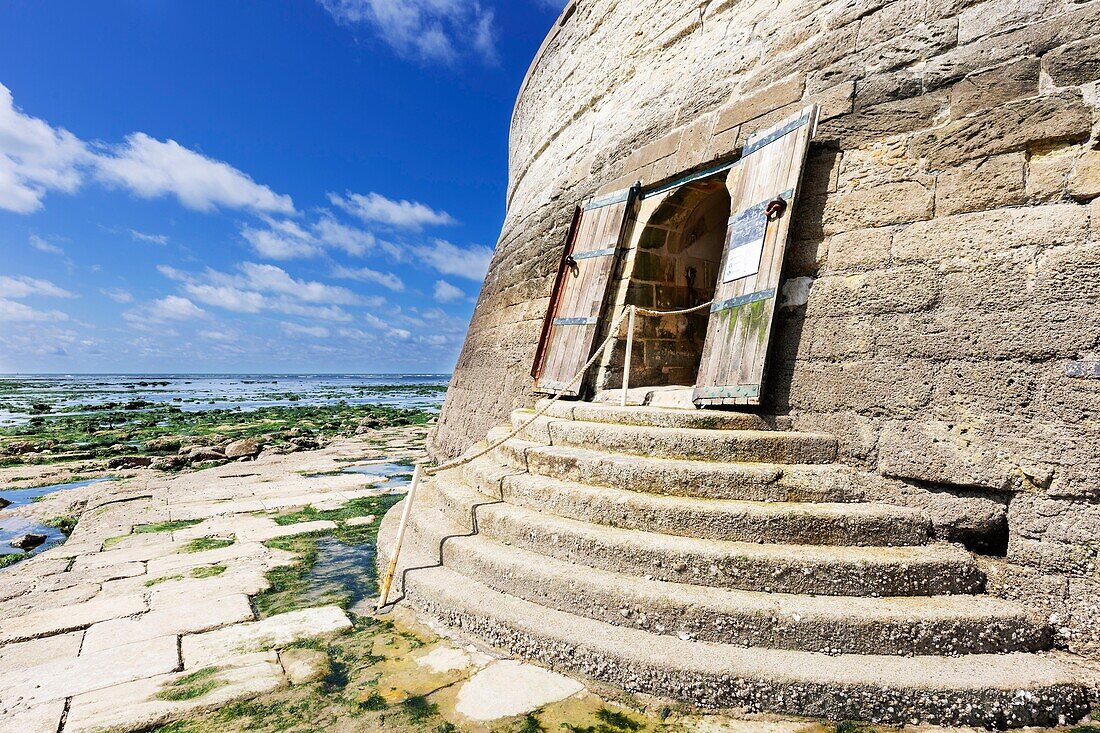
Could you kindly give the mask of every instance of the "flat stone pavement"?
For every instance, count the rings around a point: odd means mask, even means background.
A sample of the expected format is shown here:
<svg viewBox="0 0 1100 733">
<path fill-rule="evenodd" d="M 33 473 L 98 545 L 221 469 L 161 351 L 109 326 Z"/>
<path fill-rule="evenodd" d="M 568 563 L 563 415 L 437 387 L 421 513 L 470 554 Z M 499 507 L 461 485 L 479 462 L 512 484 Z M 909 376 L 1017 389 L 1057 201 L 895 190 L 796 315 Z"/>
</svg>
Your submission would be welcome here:
<svg viewBox="0 0 1100 733">
<path fill-rule="evenodd" d="M 295 562 L 295 555 L 264 546 L 267 539 L 335 527 L 330 521 L 278 526 L 272 515 L 309 504 L 319 509 L 338 508 L 351 500 L 388 491 L 384 479 L 357 474 L 305 475 L 331 473 L 353 461 L 414 457 L 423 441 L 424 427 L 380 430 L 383 441 L 344 440 L 314 452 L 263 456 L 257 460 L 175 475 L 142 470 L 126 480 L 77 489 L 88 502 L 69 541 L 0 572 L 0 733 L 67 733 L 139 730 L 278 689 L 289 683 L 278 653 L 287 643 L 351 627 L 344 610 L 331 606 L 291 612 L 258 620 L 249 598 L 269 587 L 265 572 Z M 133 534 L 134 526 L 181 520 L 202 520 L 182 530 Z M 234 540 L 227 546 L 194 552 L 184 550 L 194 540 L 207 537 Z"/>
</svg>

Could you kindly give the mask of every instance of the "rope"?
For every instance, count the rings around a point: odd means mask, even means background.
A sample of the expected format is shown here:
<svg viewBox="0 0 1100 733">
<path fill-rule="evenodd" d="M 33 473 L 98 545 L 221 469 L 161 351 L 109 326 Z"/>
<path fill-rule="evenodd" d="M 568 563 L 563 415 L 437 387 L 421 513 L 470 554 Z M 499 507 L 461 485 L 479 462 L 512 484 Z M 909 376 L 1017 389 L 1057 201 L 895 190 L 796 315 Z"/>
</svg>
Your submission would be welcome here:
<svg viewBox="0 0 1100 733">
<path fill-rule="evenodd" d="M 660 311 L 648 309 L 637 306 L 632 306 L 637 312 L 642 314 L 659 316 L 674 315 L 681 315 L 691 313 L 705 309 L 712 305 L 714 301 L 711 300 L 690 308 L 670 311 Z"/>
</svg>

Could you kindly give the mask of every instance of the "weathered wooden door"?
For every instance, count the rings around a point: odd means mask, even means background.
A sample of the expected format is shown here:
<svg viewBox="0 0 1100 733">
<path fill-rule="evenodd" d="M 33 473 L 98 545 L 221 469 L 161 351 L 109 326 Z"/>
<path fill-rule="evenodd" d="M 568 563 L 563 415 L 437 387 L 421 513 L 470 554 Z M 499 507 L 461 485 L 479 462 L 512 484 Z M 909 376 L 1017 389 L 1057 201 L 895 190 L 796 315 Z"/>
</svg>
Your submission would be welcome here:
<svg viewBox="0 0 1100 733">
<path fill-rule="evenodd" d="M 573 381 L 574 376 L 590 358 L 604 310 L 610 281 L 618 258 L 630 212 L 636 197 L 636 189 L 632 188 L 583 204 L 574 220 L 552 296 L 532 373 L 536 377 L 535 392 L 576 396 L 583 391 L 585 379 Z"/>
<path fill-rule="evenodd" d="M 809 143 L 816 126 L 818 110 L 816 104 L 746 140 L 742 157 L 726 179 L 732 203 L 724 253 L 693 398 L 696 405 L 754 405 L 759 403 L 791 217 Z"/>
</svg>

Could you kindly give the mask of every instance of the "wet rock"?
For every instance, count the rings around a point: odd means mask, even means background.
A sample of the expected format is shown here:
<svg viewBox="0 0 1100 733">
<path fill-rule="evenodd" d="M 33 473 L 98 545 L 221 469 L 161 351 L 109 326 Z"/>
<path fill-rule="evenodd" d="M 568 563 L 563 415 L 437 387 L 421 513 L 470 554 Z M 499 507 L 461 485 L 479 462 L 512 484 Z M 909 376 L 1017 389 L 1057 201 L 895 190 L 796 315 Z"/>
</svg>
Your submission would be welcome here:
<svg viewBox="0 0 1100 733">
<path fill-rule="evenodd" d="M 182 444 L 182 439 L 177 436 L 163 436 L 147 441 L 143 446 L 146 451 L 151 452 L 158 452 L 178 451 Z"/>
<path fill-rule="evenodd" d="M 222 461 L 226 460 L 226 455 L 212 447 L 198 446 L 192 449 L 186 456 L 188 461 L 192 463 L 197 463 L 209 461 Z"/>
<path fill-rule="evenodd" d="M 16 441 L 7 444 L 4 448 L 4 450 L 7 454 L 14 455 L 20 455 L 29 453 L 34 451 L 36 446 L 32 443 L 28 441 Z"/>
<path fill-rule="evenodd" d="M 182 467 L 188 463 L 185 457 L 176 455 L 170 455 L 154 458 L 150 464 L 150 467 L 160 470 L 170 470 Z"/>
<path fill-rule="evenodd" d="M 321 447 L 320 442 L 314 438 L 306 436 L 291 438 L 289 442 L 299 450 L 313 450 Z"/>
<path fill-rule="evenodd" d="M 149 456 L 118 456 L 109 460 L 107 464 L 108 468 L 132 468 L 147 467 L 151 465 L 154 459 Z"/>
<path fill-rule="evenodd" d="M 46 535 L 40 534 L 29 533 L 13 539 L 9 543 L 12 548 L 28 551 L 44 543 L 47 539 Z"/>
<path fill-rule="evenodd" d="M 226 458 L 233 459 L 245 457 L 253 457 L 259 455 L 263 447 L 253 438 L 247 438 L 229 443 L 225 448 L 224 453 Z"/>
</svg>

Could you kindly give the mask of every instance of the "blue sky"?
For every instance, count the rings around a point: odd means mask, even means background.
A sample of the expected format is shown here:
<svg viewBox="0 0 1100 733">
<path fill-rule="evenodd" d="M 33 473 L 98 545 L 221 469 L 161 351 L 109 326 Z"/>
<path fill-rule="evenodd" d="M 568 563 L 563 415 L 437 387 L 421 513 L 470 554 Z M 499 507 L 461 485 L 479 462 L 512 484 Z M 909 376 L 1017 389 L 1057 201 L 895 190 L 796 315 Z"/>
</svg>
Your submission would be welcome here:
<svg viewBox="0 0 1100 733">
<path fill-rule="evenodd" d="M 519 83 L 564 0 L 117 0 L 113 2 L 6 0 L 0 14 L 0 372 L 314 372 L 449 371 L 454 363 L 503 217 L 509 118 Z"/>
</svg>

